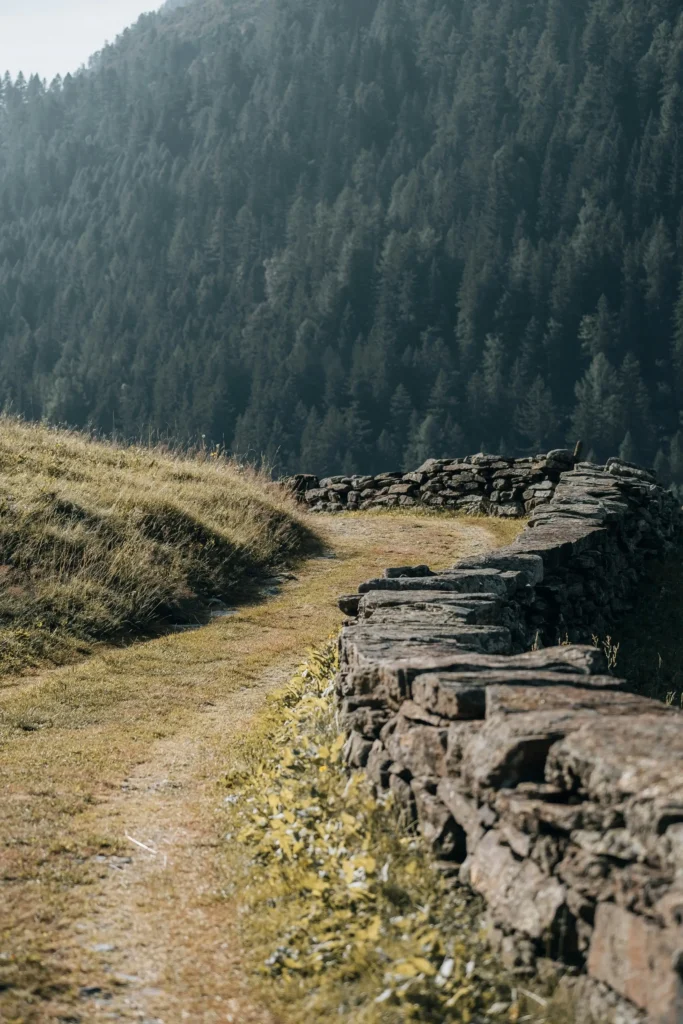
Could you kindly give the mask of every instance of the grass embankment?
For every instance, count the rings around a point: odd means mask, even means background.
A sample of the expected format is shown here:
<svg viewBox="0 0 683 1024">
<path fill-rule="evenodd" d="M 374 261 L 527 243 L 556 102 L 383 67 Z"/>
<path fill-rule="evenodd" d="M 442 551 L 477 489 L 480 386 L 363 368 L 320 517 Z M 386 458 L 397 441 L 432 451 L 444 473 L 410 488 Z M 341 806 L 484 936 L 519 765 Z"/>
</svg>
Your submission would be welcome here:
<svg viewBox="0 0 683 1024">
<path fill-rule="evenodd" d="M 46 661 L 62 663 L 90 650 L 97 641 L 118 641 L 145 633 L 164 621 L 197 615 L 208 600 L 240 597 L 256 579 L 299 554 L 311 538 L 283 490 L 256 473 L 208 452 L 193 458 L 163 451 L 95 442 L 80 434 L 30 425 L 6 417 L 0 418 L 0 672 L 19 671 Z"/>
<path fill-rule="evenodd" d="M 226 848 L 221 838 L 225 828 L 217 782 L 242 759 L 239 742 L 251 729 L 266 693 L 288 681 L 307 647 L 323 643 L 342 621 L 336 598 L 389 565 L 425 562 L 441 569 L 459 557 L 509 542 L 520 524 L 458 517 L 374 513 L 309 519 L 327 546 L 323 556 L 302 562 L 276 595 L 245 603 L 233 616 L 216 619 L 203 628 L 124 647 L 101 649 L 84 661 L 37 673 L 29 679 L 5 677 L 0 689 L 0 1020 L 36 1024 L 68 1019 L 90 1024 L 111 1019 L 219 1022 L 266 1022 L 269 1015 L 246 979 L 235 936 L 238 896 L 224 893 L 225 869 L 243 853 L 235 842 Z"/>
<path fill-rule="evenodd" d="M 363 773 L 347 774 L 340 762 L 344 737 L 339 730 L 331 687 L 335 668 L 335 650 L 330 646 L 312 658 L 287 687 L 274 694 L 243 746 L 244 766 L 228 777 L 228 803 L 232 805 L 227 839 L 232 852 L 237 838 L 241 861 L 231 854 L 228 872 L 241 901 L 242 940 L 260 992 L 279 1022 L 347 1020 L 359 1024 L 506 1022 L 569 1022 L 571 1015 L 559 994 L 532 992 L 503 970 L 479 933 L 480 900 L 460 886 L 451 886 L 432 866 L 432 858 L 419 836 L 399 822 L 389 797 L 375 797 Z"/>
</svg>

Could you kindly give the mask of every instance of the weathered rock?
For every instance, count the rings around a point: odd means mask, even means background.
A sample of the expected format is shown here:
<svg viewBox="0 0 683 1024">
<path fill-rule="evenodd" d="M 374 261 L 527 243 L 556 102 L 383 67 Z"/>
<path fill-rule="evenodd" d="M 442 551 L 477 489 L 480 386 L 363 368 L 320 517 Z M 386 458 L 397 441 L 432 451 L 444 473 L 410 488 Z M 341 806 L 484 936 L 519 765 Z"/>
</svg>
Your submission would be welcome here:
<svg viewBox="0 0 683 1024">
<path fill-rule="evenodd" d="M 471 854 L 484 833 L 484 826 L 477 803 L 465 794 L 455 780 L 451 778 L 444 778 L 439 781 L 437 789 L 437 796 L 447 808 L 457 823 L 463 830 L 466 836 L 466 843 L 467 853 Z"/>
<path fill-rule="evenodd" d="M 483 836 L 470 858 L 469 871 L 471 886 L 484 897 L 495 921 L 533 939 L 540 940 L 553 931 L 557 923 L 560 912 L 565 905 L 566 889 L 560 882 L 553 878 L 546 878 L 539 868 L 530 860 L 518 860 L 496 830 L 491 830 Z"/>
<path fill-rule="evenodd" d="M 378 738 L 372 745 L 367 757 L 367 761 L 366 772 L 369 779 L 377 786 L 383 789 L 388 788 L 390 779 L 390 769 L 392 762 L 384 746 Z"/>
<path fill-rule="evenodd" d="M 478 676 L 470 676 L 468 680 L 466 674 L 446 676 L 439 674 L 430 674 L 416 677 L 413 683 L 412 690 L 415 702 L 426 709 L 446 718 L 455 720 L 484 719 L 486 704 L 486 682 Z"/>
<path fill-rule="evenodd" d="M 367 490 L 368 491 L 372 489 L 375 482 L 373 476 L 355 476 L 351 478 L 351 483 L 354 490 L 355 491 L 362 493 Z"/>
<path fill-rule="evenodd" d="M 352 489 L 351 482 L 347 480 L 343 482 L 332 483 L 327 487 L 331 496 L 336 495 L 340 497 L 347 495 Z"/>
<path fill-rule="evenodd" d="M 541 582 L 543 578 L 544 563 L 540 557 L 524 552 L 515 550 L 512 544 L 510 547 L 484 555 L 474 556 L 462 560 L 453 568 L 456 572 L 466 568 L 474 570 L 489 569 L 496 569 L 502 572 L 514 572 L 523 574 L 525 585 L 533 586 Z"/>
<path fill-rule="evenodd" d="M 484 721 L 467 720 L 458 722 L 450 722 L 447 732 L 446 757 L 446 776 L 459 776 L 461 771 L 463 756 L 466 745 L 484 726 Z"/>
<path fill-rule="evenodd" d="M 380 488 L 385 485 L 390 486 L 394 483 L 401 480 L 404 474 L 399 471 L 392 472 L 388 472 L 380 474 L 375 477 L 375 484 Z"/>
<path fill-rule="evenodd" d="M 343 725 L 347 728 L 354 731 L 367 739 L 371 740 L 379 736 L 381 730 L 388 720 L 389 712 L 385 705 L 374 698 L 365 697 L 355 698 L 343 700 L 341 712 Z"/>
<path fill-rule="evenodd" d="M 506 685 L 499 685 L 496 679 L 486 689 L 487 717 L 551 710 L 588 711 L 611 715 L 635 715 L 652 713 L 652 702 L 646 698 L 620 691 L 625 682 L 610 676 L 577 677 L 565 676 L 560 679 L 556 675 L 554 682 L 531 679 L 532 684 L 518 685 L 514 677 L 504 681 Z M 655 712 L 666 716 L 672 710 L 660 704 Z"/>
<path fill-rule="evenodd" d="M 300 497 L 312 490 L 318 488 L 319 484 L 318 478 L 311 474 L 297 474 L 282 481 L 284 486 L 292 492 L 295 496 Z"/>
<path fill-rule="evenodd" d="M 417 722 L 442 728 L 448 728 L 448 720 L 437 714 L 431 712 L 422 707 L 414 701 L 409 700 L 402 703 L 397 721 L 402 718 L 408 719 L 411 722 Z"/>
<path fill-rule="evenodd" d="M 416 566 L 405 566 L 385 569 L 384 578 L 390 579 L 408 577 L 435 577 L 437 574 L 433 572 L 427 565 L 420 565 Z"/>
<path fill-rule="evenodd" d="M 670 825 L 683 820 L 683 802 L 678 794 L 683 793 L 683 716 L 678 712 L 662 714 L 660 705 L 653 702 L 649 713 L 625 719 L 604 716 L 568 736 L 550 751 L 546 775 L 548 780 L 570 791 L 580 788 L 599 802 L 607 804 L 628 800 L 628 813 L 639 832 L 661 834 Z"/>
<path fill-rule="evenodd" d="M 431 726 L 416 724 L 393 731 L 392 735 L 385 738 L 384 743 L 391 758 L 407 768 L 413 776 L 439 776 L 445 773 L 447 734 L 446 730 Z"/>
<path fill-rule="evenodd" d="M 475 569 L 467 571 L 456 571 L 418 577 L 402 575 L 398 577 L 388 576 L 366 581 L 359 586 L 359 594 L 365 594 L 378 591 L 407 592 L 449 592 L 462 594 L 477 593 L 489 593 L 501 596 L 507 596 L 516 581 L 505 576 L 497 570 Z"/>
<path fill-rule="evenodd" d="M 432 474 L 441 469 L 448 464 L 450 460 L 446 459 L 433 459 L 433 458 L 425 461 L 415 472 L 421 473 Z"/>
<path fill-rule="evenodd" d="M 562 710 L 525 713 L 487 719 L 485 726 L 464 748 L 462 772 L 474 790 L 509 788 L 522 782 L 543 780 L 548 753 L 552 746 L 569 733 L 579 729 L 592 717 L 597 717 L 597 713 L 591 710 L 575 712 Z"/>
<path fill-rule="evenodd" d="M 614 860 L 628 862 L 638 860 L 645 857 L 646 851 L 642 843 L 625 828 L 598 831 L 579 829 L 572 831 L 570 838 L 572 843 L 589 853 L 598 856 L 608 857 Z"/>
<path fill-rule="evenodd" d="M 597 908 L 593 935 L 588 956 L 588 970 L 591 976 L 605 983 L 617 992 L 647 1012 L 650 1024 L 679 1024 L 683 1018 L 683 935 L 679 929 L 662 929 L 638 915 L 633 914 L 613 904 L 603 902 Z"/>
<path fill-rule="evenodd" d="M 385 660 L 390 653 L 401 659 L 416 657 L 428 650 L 445 655 L 463 650 L 467 651 L 496 654 L 508 653 L 511 649 L 511 633 L 506 627 L 453 624 L 442 628 L 436 628 L 431 625 L 407 625 L 403 627 L 389 623 L 383 623 L 374 628 L 362 622 L 344 628 L 344 651 L 346 662 L 352 666 Z"/>
<path fill-rule="evenodd" d="M 422 779 L 413 779 L 411 785 L 415 798 L 420 830 L 432 849 L 435 856 L 444 859 L 462 862 L 466 855 L 466 838 L 464 830 L 456 823 L 448 809 L 437 796 L 434 784 Z"/>
<path fill-rule="evenodd" d="M 365 619 L 371 619 L 375 622 L 430 620 L 439 615 L 443 622 L 459 620 L 474 624 L 495 624 L 505 617 L 506 608 L 502 598 L 487 593 L 462 595 L 441 591 L 373 591 L 359 598 L 356 614 Z M 350 605 L 345 598 L 345 608 Z"/>
<path fill-rule="evenodd" d="M 358 593 L 351 595 L 344 595 L 338 599 L 338 604 L 341 611 L 346 615 L 357 618 L 361 597 Z"/>
<path fill-rule="evenodd" d="M 321 479 L 319 485 L 321 489 L 329 489 L 336 485 L 342 484 L 350 487 L 351 483 L 350 478 L 338 475 L 336 476 L 327 477 Z"/>
<path fill-rule="evenodd" d="M 570 467 L 573 466 L 575 461 L 574 454 L 570 449 L 557 449 L 549 451 L 546 457 L 548 461 L 556 461 Z"/>
<path fill-rule="evenodd" d="M 578 829 L 615 829 L 623 823 L 623 817 L 614 808 L 604 808 L 597 804 L 587 801 L 570 804 L 564 803 L 565 793 L 555 787 L 531 786 L 522 784 L 513 789 L 500 791 L 495 797 L 494 806 L 497 813 L 519 829 L 532 836 L 544 833 L 570 833 Z M 541 796 L 527 795 L 527 793 L 546 788 L 546 793 Z"/>
<path fill-rule="evenodd" d="M 624 682 L 609 676 L 586 676 L 556 673 L 508 670 L 497 672 L 430 673 L 416 677 L 412 684 L 413 699 L 427 710 L 450 719 L 481 719 L 498 714 L 507 714 L 541 710 L 596 708 L 601 710 L 614 708 L 616 713 L 624 714 L 641 713 L 649 708 L 646 699 L 620 693 Z"/>
<path fill-rule="evenodd" d="M 400 815 L 404 820 L 405 824 L 410 824 L 417 818 L 417 808 L 414 794 L 409 782 L 396 773 L 391 773 L 389 779 L 389 787 Z"/>
<path fill-rule="evenodd" d="M 342 754 L 345 763 L 354 768 L 362 768 L 366 766 L 373 744 L 357 732 L 351 731 L 344 746 Z"/>
</svg>

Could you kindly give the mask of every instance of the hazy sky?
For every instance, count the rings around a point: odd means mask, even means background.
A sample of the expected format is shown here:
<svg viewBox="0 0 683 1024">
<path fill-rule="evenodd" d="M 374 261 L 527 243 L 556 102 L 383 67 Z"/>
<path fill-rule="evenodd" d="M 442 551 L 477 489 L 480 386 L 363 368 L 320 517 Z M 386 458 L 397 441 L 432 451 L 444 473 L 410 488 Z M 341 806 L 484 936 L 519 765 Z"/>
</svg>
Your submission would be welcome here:
<svg viewBox="0 0 683 1024">
<path fill-rule="evenodd" d="M 158 8 L 162 0 L 0 0 L 0 74 L 8 70 L 14 77 L 21 69 L 27 77 L 34 72 L 50 81 L 55 75 L 74 71 L 107 41 L 113 41 L 118 33 L 136 20 L 141 13 Z"/>
</svg>

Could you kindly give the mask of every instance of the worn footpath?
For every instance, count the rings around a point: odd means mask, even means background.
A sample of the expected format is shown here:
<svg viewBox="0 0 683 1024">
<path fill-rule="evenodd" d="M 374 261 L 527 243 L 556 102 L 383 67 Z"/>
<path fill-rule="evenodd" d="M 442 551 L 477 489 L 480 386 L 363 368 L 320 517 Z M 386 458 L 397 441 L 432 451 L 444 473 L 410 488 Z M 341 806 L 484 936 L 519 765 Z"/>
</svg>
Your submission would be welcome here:
<svg viewBox="0 0 683 1024">
<path fill-rule="evenodd" d="M 211 625 L 124 649 L 104 652 L 83 663 L 0 684 L 0 1021 L 27 1024 L 58 1021 L 92 1024 L 102 1021 L 191 1022 L 270 1021 L 268 1009 L 253 1002 L 240 965 L 235 898 L 224 891 L 225 861 L 231 847 L 223 840 L 220 779 L 239 759 L 240 741 L 270 690 L 286 680 L 309 645 L 323 641 L 339 627 L 336 597 L 390 562 L 428 561 L 439 569 L 458 557 L 487 551 L 514 536 L 515 524 L 403 513 L 399 515 L 340 515 L 331 522 L 316 520 L 315 529 L 327 534 L 328 553 L 303 565 L 267 599 L 215 620 Z"/>
</svg>

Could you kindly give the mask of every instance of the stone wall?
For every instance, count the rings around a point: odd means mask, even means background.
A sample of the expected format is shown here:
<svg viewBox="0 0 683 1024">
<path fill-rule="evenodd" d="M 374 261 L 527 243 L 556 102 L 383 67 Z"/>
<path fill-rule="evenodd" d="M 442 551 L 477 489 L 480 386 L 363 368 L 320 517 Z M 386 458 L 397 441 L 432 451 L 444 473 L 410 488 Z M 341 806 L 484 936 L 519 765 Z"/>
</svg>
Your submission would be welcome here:
<svg viewBox="0 0 683 1024">
<path fill-rule="evenodd" d="M 313 511 L 332 512 L 347 510 L 422 506 L 457 510 L 468 513 L 518 517 L 550 501 L 561 474 L 574 466 L 574 454 L 563 449 L 524 459 L 511 459 L 481 454 L 456 460 L 430 459 L 412 473 L 393 472 L 372 476 L 336 476 L 320 479 L 312 475 L 300 474 L 286 481 L 297 497 Z"/>
<path fill-rule="evenodd" d="M 425 566 L 392 568 L 339 601 L 348 618 L 341 635 L 338 692 L 348 736 L 345 753 L 349 766 L 365 769 L 378 787 L 391 790 L 405 818 L 416 820 L 441 865 L 486 898 L 490 938 L 509 967 L 521 974 L 532 971 L 538 957 L 550 957 L 573 967 L 583 1003 L 601 1024 L 680 1024 L 683 1020 L 683 713 L 632 693 L 609 672 L 604 653 L 589 642 L 593 634 L 603 635 L 634 601 L 647 558 L 666 552 L 680 529 L 679 507 L 649 473 L 615 459 L 603 467 L 581 463 L 552 481 L 553 497 L 536 510 L 514 544 L 487 556 L 463 560 L 448 571 L 435 573 Z"/>
</svg>

